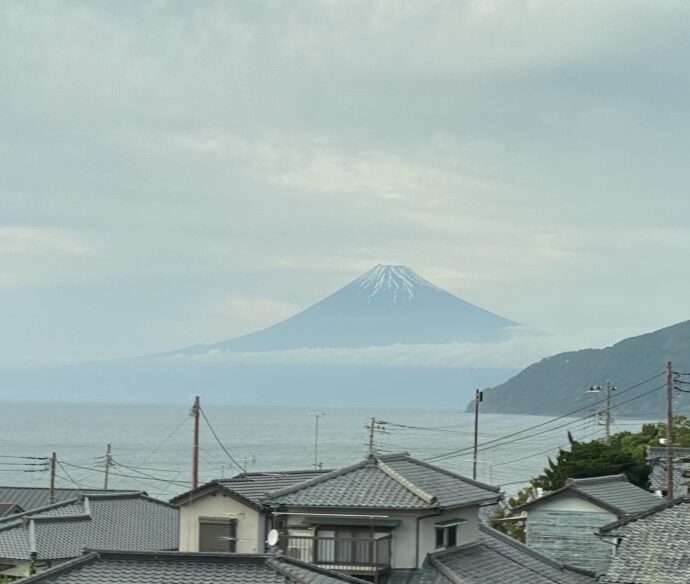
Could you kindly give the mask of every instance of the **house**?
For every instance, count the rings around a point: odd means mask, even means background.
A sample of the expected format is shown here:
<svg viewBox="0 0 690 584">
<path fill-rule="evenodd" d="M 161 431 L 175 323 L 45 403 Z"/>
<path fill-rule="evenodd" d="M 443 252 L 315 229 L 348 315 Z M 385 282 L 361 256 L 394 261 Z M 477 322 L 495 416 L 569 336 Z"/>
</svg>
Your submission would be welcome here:
<svg viewBox="0 0 690 584">
<path fill-rule="evenodd" d="M 571 567 L 543 555 L 512 538 L 485 525 L 480 525 L 477 541 L 459 547 L 430 553 L 421 568 L 414 570 L 410 576 L 395 578 L 394 582 L 404 582 L 408 584 L 560 584 L 593 584 L 595 575 L 591 572 Z"/>
<path fill-rule="evenodd" d="M 82 494 L 110 492 L 115 493 L 131 492 L 132 491 L 104 490 L 81 490 L 69 488 L 55 488 L 52 492 L 52 501 L 51 498 L 51 491 L 49 488 L 37 487 L 26 487 L 0 486 L 0 517 L 4 517 L 10 514 L 42 508 L 53 503 L 58 503 L 77 498 Z M 3 516 L 3 508 L 5 511 Z"/>
<path fill-rule="evenodd" d="M 24 576 L 34 569 L 41 570 L 80 556 L 85 547 L 115 548 L 132 551 L 175 550 L 178 544 L 178 511 L 172 505 L 149 497 L 142 493 L 112 493 L 100 494 L 93 493 L 0 519 L 0 575 L 13 578 Z"/>
<path fill-rule="evenodd" d="M 615 553 L 606 571 L 599 580 L 606 584 L 650 584 L 654 583 L 675 584 L 684 584 L 690 581 L 690 497 L 686 495 L 669 502 L 662 502 L 655 507 L 602 527 L 599 531 L 599 535 L 611 543 Z"/>
<path fill-rule="evenodd" d="M 360 580 L 283 557 L 263 554 L 234 554 L 212 553 L 94 551 L 87 551 L 83 556 L 42 573 L 23 580 L 21 584 L 150 584 L 154 583 L 181 584 L 365 584 Z"/>
<path fill-rule="evenodd" d="M 596 531 L 606 524 L 657 506 L 660 500 L 657 496 L 628 482 L 624 474 L 595 478 L 569 479 L 564 487 L 512 509 L 516 513 L 526 513 L 526 544 L 532 549 L 566 564 L 601 573 L 605 570 L 614 552 L 610 544 L 596 536 Z"/>
<path fill-rule="evenodd" d="M 668 480 L 667 475 L 667 448 L 663 446 L 659 447 L 649 446 L 646 450 L 646 459 L 647 463 L 650 468 L 650 485 L 649 490 L 661 497 L 665 497 L 667 493 Z M 673 456 L 674 460 L 673 475 L 674 495 L 679 496 L 688 493 L 688 479 L 684 476 L 690 468 L 690 461 L 685 459 L 690 459 L 690 448 L 677 447 L 673 447 Z"/>
<path fill-rule="evenodd" d="M 263 553 L 265 546 L 267 517 L 263 502 L 267 493 L 315 478 L 331 471 L 317 470 L 306 470 L 302 471 L 288 471 L 243 473 L 229 479 L 216 480 L 173 498 L 169 503 L 179 506 L 180 533 L 179 550 L 183 552 L 213 552 Z"/>
<path fill-rule="evenodd" d="M 428 553 L 475 543 L 479 536 L 479 506 L 496 503 L 502 496 L 498 488 L 472 480 L 412 458 L 405 454 L 380 455 L 372 454 L 359 463 L 321 475 L 310 480 L 270 493 L 263 502 L 270 510 L 272 524 L 281 534 L 279 546 L 291 558 L 358 576 L 379 577 L 392 570 L 413 569 L 421 567 Z"/>
</svg>

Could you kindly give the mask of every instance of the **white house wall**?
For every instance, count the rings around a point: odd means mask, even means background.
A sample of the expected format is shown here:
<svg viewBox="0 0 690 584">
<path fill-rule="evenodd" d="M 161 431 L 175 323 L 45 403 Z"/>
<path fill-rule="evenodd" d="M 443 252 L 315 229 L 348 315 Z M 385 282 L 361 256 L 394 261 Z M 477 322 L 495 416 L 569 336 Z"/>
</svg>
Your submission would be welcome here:
<svg viewBox="0 0 690 584">
<path fill-rule="evenodd" d="M 180 552 L 199 552 L 199 525 L 201 517 L 210 517 L 237 520 L 237 545 L 236 552 L 241 553 L 264 553 L 265 530 L 263 514 L 227 495 L 219 493 L 211 494 L 210 493 L 180 506 Z"/>
</svg>

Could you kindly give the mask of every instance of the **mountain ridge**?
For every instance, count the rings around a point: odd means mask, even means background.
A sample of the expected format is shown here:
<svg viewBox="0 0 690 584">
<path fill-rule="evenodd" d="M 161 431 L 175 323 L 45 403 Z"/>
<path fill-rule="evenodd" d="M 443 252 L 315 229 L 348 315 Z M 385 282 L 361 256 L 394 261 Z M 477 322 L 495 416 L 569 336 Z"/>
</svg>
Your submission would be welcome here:
<svg viewBox="0 0 690 584">
<path fill-rule="evenodd" d="M 352 348 L 400 344 L 444 343 L 469 341 L 486 342 L 503 340 L 509 337 L 512 329 L 521 325 L 468 302 L 440 288 L 422 277 L 407 266 L 380 264 L 321 300 L 290 317 L 263 329 L 234 338 L 215 343 L 190 346 L 167 354 L 179 352 L 196 354 L 213 350 L 240 352 L 282 350 L 302 348 Z"/>
<path fill-rule="evenodd" d="M 665 415 L 666 404 L 664 371 L 667 361 L 672 361 L 675 371 L 690 372 L 690 321 L 684 321 L 648 333 L 624 339 L 606 348 L 571 351 L 550 356 L 530 365 L 502 384 L 485 390 L 482 411 L 490 413 L 561 415 L 579 408 L 584 410 L 576 415 L 586 415 L 597 408 L 597 398 L 585 392 L 589 387 L 609 381 L 620 388 L 612 393 L 612 404 L 614 415 L 626 416 L 661 417 Z M 674 409 L 679 413 L 690 413 L 690 394 L 674 391 Z M 648 382 L 656 373 L 660 376 Z M 467 410 L 471 410 L 474 404 L 469 404 Z"/>
</svg>

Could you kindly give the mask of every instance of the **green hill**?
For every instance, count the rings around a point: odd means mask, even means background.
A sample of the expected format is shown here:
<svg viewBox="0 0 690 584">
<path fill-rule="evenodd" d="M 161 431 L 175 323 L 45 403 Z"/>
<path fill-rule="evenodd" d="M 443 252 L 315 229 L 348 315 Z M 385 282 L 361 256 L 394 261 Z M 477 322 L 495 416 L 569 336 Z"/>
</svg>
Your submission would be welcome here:
<svg viewBox="0 0 690 584">
<path fill-rule="evenodd" d="M 604 349 L 589 349 L 558 354 L 531 365 L 504 383 L 485 391 L 482 412 L 546 415 L 562 415 L 592 403 L 592 410 L 602 394 L 585 393 L 593 385 L 600 385 L 608 381 L 620 388 L 612 393 L 613 415 L 657 418 L 665 415 L 666 397 L 664 389 L 651 391 L 665 383 L 666 377 L 663 375 L 635 389 L 627 389 L 665 370 L 666 362 L 671 360 L 675 371 L 690 372 L 690 320 L 654 332 L 626 339 Z M 690 413 L 690 393 L 674 392 L 674 407 L 677 413 Z M 584 410 L 576 415 L 587 415 L 591 410 Z M 682 389 L 690 390 L 690 385 L 680 385 Z M 468 412 L 474 407 L 470 403 Z"/>
</svg>

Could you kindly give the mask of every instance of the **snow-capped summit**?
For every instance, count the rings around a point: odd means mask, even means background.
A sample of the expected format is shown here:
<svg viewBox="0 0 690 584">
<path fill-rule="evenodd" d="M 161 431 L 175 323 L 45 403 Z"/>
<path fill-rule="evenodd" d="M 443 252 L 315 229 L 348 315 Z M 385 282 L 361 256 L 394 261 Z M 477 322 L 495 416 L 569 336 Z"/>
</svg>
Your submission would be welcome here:
<svg viewBox="0 0 690 584">
<path fill-rule="evenodd" d="M 360 288 L 360 293 L 370 303 L 376 296 L 386 295 L 392 303 L 413 301 L 415 297 L 415 289 L 422 287 L 438 288 L 405 265 L 387 265 L 379 264 L 352 282 L 351 286 Z"/>
<path fill-rule="evenodd" d="M 399 344 L 438 344 L 452 342 L 482 342 L 502 340 L 508 337 L 516 323 L 467 302 L 437 287 L 406 266 L 396 265 L 379 265 L 326 298 L 297 314 L 268 328 L 234 339 L 210 345 L 195 346 L 184 352 L 204 352 L 214 349 L 226 351 L 262 351 L 294 349 L 308 347 L 363 347 Z"/>
</svg>

